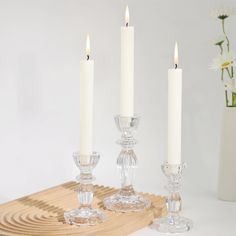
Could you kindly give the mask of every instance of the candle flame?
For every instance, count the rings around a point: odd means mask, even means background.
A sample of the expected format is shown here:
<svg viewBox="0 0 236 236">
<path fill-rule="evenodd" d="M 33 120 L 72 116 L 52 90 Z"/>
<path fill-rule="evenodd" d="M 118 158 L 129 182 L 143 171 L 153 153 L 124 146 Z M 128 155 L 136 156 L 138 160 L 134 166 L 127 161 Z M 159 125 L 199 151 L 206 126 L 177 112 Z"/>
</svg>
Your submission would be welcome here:
<svg viewBox="0 0 236 236">
<path fill-rule="evenodd" d="M 178 45 L 176 41 L 175 43 L 174 56 L 174 63 L 176 69 L 178 66 Z"/>
<path fill-rule="evenodd" d="M 125 17 L 125 25 L 128 26 L 129 24 L 129 10 L 128 6 L 126 6 Z"/>
<path fill-rule="evenodd" d="M 90 55 L 91 51 L 90 46 L 90 38 L 88 33 L 86 40 L 86 50 L 87 60 L 89 60 Z"/>
</svg>

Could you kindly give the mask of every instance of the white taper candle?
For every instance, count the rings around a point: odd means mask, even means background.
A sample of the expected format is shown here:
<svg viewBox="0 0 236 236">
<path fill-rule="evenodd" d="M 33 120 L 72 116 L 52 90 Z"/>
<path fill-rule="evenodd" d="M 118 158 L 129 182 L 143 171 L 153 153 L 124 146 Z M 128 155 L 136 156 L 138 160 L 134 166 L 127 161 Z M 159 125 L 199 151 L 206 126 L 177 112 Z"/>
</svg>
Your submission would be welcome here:
<svg viewBox="0 0 236 236">
<path fill-rule="evenodd" d="M 81 60 L 80 63 L 80 90 L 79 88 L 80 105 L 80 146 L 79 150 L 81 155 L 88 155 L 92 154 L 93 129 L 93 95 L 94 73 L 94 61 L 89 59 L 90 55 L 90 40 L 89 36 L 87 36 L 86 45 L 86 53 L 87 59 L 85 60 Z"/>
<path fill-rule="evenodd" d="M 174 60 L 175 68 L 173 69 L 169 69 L 168 72 L 168 153 L 167 162 L 170 164 L 180 164 L 181 162 L 181 133 L 182 111 L 182 69 L 178 69 L 178 51 L 177 42 L 175 45 L 175 53 Z"/>
<path fill-rule="evenodd" d="M 125 22 L 125 27 L 121 27 L 121 78 L 120 99 L 120 115 L 123 116 L 133 116 L 134 112 L 134 57 L 134 27 L 129 26 L 129 12 L 128 7 L 126 7 Z"/>
</svg>

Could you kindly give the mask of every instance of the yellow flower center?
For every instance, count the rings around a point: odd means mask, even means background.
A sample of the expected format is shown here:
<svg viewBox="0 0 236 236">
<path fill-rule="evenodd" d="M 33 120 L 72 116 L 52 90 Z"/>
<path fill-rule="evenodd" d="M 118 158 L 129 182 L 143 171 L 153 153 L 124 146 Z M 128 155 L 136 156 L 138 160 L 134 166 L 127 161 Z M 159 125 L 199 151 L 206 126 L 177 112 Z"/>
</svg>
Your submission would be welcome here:
<svg viewBox="0 0 236 236">
<path fill-rule="evenodd" d="M 221 68 L 223 69 L 228 68 L 231 64 L 233 62 L 229 61 L 225 61 L 222 65 L 221 63 Z"/>
</svg>

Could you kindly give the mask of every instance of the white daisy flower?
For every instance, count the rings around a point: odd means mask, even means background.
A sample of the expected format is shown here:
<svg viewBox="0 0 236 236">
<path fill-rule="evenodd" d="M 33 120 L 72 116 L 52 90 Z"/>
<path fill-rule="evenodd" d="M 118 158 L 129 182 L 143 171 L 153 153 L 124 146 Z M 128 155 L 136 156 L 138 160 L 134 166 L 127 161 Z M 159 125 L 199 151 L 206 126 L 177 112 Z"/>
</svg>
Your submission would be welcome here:
<svg viewBox="0 0 236 236">
<path fill-rule="evenodd" d="M 225 34 L 224 36 L 223 34 L 219 36 L 214 42 L 215 45 L 219 45 L 220 46 L 226 39 Z"/>
<path fill-rule="evenodd" d="M 217 56 L 219 57 L 214 58 L 212 63 L 210 67 L 212 69 L 219 70 L 226 69 L 232 66 L 235 66 L 236 58 L 235 54 L 234 54 L 230 52 L 226 52 L 221 55 Z"/>
<path fill-rule="evenodd" d="M 222 6 L 216 9 L 212 10 L 211 14 L 214 18 L 218 18 L 222 20 L 230 16 L 235 14 L 235 12 L 236 12 L 234 8 L 230 8 L 225 6 Z"/>
</svg>

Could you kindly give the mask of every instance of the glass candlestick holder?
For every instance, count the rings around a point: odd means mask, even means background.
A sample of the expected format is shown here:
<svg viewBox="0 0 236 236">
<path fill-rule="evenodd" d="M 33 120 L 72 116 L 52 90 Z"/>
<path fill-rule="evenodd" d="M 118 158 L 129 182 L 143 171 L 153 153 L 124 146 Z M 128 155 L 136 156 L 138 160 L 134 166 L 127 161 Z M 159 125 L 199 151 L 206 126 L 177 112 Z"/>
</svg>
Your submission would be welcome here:
<svg viewBox="0 0 236 236">
<path fill-rule="evenodd" d="M 87 226 L 96 225 L 103 222 L 106 218 L 106 216 L 103 212 L 98 209 L 93 209 L 92 206 L 94 192 L 93 189 L 93 182 L 95 178 L 92 174 L 93 169 L 95 168 L 98 162 L 100 157 L 98 153 L 95 152 L 91 155 L 81 155 L 78 153 L 74 153 L 73 157 L 76 165 L 80 170 L 80 175 L 77 176 L 76 179 L 79 183 L 79 187 L 77 191 L 79 201 L 80 205 L 78 208 L 67 211 L 64 213 L 64 217 L 67 223 L 72 225 L 83 226 Z"/>
<path fill-rule="evenodd" d="M 118 212 L 125 212 L 140 211 L 150 207 L 151 202 L 147 199 L 138 194 L 134 191 L 133 184 L 134 176 L 137 165 L 137 158 L 133 150 L 133 146 L 137 143 L 133 136 L 134 131 L 136 131 L 140 120 L 138 116 L 128 117 L 124 117 L 119 115 L 115 117 L 115 121 L 118 129 L 122 134 L 121 139 L 116 142 L 121 145 L 122 149 L 117 159 L 117 166 L 120 172 L 121 188 L 116 194 L 111 196 L 104 199 L 104 204 L 107 209 Z"/>
<path fill-rule="evenodd" d="M 155 219 L 151 227 L 161 232 L 170 233 L 182 233 L 190 230 L 193 226 L 193 224 L 191 220 L 187 218 L 180 216 L 179 213 L 181 210 L 182 204 L 180 194 L 182 175 L 183 169 L 187 168 L 185 163 L 177 164 L 172 164 L 164 163 L 162 166 L 162 170 L 166 177 L 167 177 L 168 183 L 166 187 L 169 192 L 169 195 L 167 199 L 167 206 L 168 212 L 167 216 L 160 218 Z"/>
</svg>

